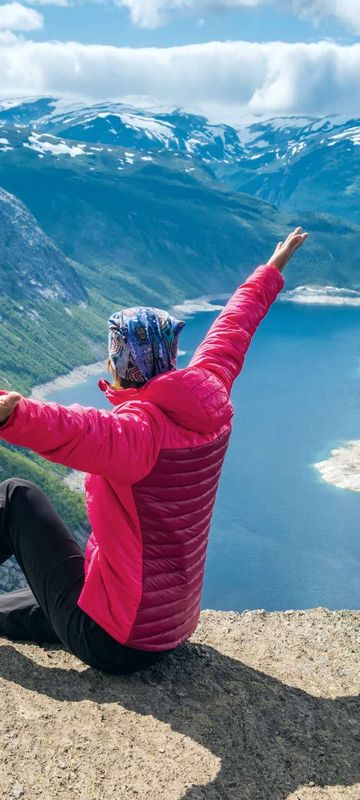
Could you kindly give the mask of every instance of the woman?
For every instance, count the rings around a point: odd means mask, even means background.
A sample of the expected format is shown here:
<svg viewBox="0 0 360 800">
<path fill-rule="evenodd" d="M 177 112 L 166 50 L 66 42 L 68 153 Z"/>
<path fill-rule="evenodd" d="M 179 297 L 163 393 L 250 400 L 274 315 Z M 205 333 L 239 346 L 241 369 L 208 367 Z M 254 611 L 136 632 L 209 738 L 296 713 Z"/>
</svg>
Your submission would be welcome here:
<svg viewBox="0 0 360 800">
<path fill-rule="evenodd" d="M 112 674 L 130 673 L 149 665 L 190 637 L 197 626 L 209 529 L 220 473 L 230 436 L 233 411 L 229 397 L 233 381 L 239 373 L 252 336 L 283 286 L 282 269 L 308 236 L 298 227 L 284 243 L 280 242 L 268 264 L 260 267 L 236 292 L 217 319 L 186 369 L 175 370 L 177 343 L 183 323 L 156 309 L 123 310 L 109 319 L 109 366 L 115 384 L 100 380 L 99 385 L 115 408 L 111 411 L 31 401 L 14 392 L 0 392 L 0 435 L 5 441 L 33 449 L 44 458 L 87 473 L 85 485 L 86 504 L 92 531 L 83 557 L 76 542 L 42 491 L 29 481 L 15 478 L 0 483 L 0 564 L 14 554 L 31 587 L 0 596 L 0 637 L 39 642 L 59 642 L 89 665 Z"/>
</svg>

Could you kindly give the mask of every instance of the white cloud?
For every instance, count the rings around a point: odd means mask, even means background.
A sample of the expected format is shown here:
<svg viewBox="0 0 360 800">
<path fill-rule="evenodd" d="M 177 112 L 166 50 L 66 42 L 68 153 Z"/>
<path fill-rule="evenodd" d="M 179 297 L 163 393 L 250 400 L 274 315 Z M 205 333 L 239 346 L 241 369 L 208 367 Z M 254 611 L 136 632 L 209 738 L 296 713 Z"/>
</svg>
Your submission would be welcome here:
<svg viewBox="0 0 360 800">
<path fill-rule="evenodd" d="M 62 7 L 66 7 L 70 5 L 70 3 L 66 0 L 22 0 L 26 3 L 33 6 L 34 5 L 42 5 L 40 6 L 53 5 Z"/>
<path fill-rule="evenodd" d="M 291 10 L 301 18 L 307 18 L 316 23 L 320 23 L 322 20 L 333 19 L 345 24 L 356 33 L 360 33 L 360 7 L 359 0 L 280 0 L 280 5 L 289 6 Z M 271 0 L 275 3 L 278 0 Z"/>
<path fill-rule="evenodd" d="M 123 100 L 141 105 L 150 104 L 175 105 L 202 112 L 214 120 L 239 124 L 248 115 L 307 114 L 317 116 L 342 112 L 351 116 L 360 107 L 360 44 L 344 46 L 327 41 L 308 44 L 229 42 L 220 42 L 164 48 L 122 48 L 74 43 L 18 41 L 8 46 L 0 46 L 1 94 L 9 96 L 48 94 L 95 101 L 108 99 Z"/>
<path fill-rule="evenodd" d="M 129 10 L 134 23 L 143 27 L 153 28 L 165 23 L 172 12 L 187 9 L 196 13 L 203 12 L 207 10 L 231 10 L 243 8 L 253 8 L 263 5 L 271 5 L 279 7 L 296 14 L 301 17 L 306 17 L 315 22 L 332 17 L 353 28 L 355 32 L 360 32 L 360 15 L 359 0 L 113 0 L 119 5 L 125 7 Z"/>
<path fill-rule="evenodd" d="M 360 32 L 360 7 L 359 0 L 291 0 L 291 4 L 294 11 L 303 17 L 307 17 L 315 22 L 319 22 L 323 19 L 332 17 L 346 24 L 356 32 Z M 281 0 L 285 5 L 288 4 L 289 0 Z"/>
<path fill-rule="evenodd" d="M 155 28 L 165 23 L 170 12 L 176 10 L 181 10 L 187 8 L 194 8 L 194 4 L 195 0 L 115 0 L 116 4 L 129 9 L 132 19 L 135 24 L 145 28 Z"/>
<path fill-rule="evenodd" d="M 18 41 L 18 38 L 16 34 L 10 31 L 6 31 L 0 30 L 0 46 L 4 45 L 8 46 L 13 44 Z"/>
<path fill-rule="evenodd" d="M 30 31 L 40 29 L 43 27 L 43 16 L 34 10 L 26 7 L 18 2 L 14 2 L 0 6 L 0 30 L 5 31 Z"/>
</svg>

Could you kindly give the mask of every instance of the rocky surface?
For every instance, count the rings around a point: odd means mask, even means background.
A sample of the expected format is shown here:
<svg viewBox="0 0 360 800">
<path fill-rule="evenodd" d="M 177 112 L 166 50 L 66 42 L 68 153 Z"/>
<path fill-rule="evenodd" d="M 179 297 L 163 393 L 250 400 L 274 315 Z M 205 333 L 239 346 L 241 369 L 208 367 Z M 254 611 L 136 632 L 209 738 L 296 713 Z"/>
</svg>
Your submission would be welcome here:
<svg viewBox="0 0 360 800">
<path fill-rule="evenodd" d="M 240 614 L 205 611 L 193 640 L 153 668 L 130 677 L 111 677 L 89 668 L 57 646 L 44 648 L 0 639 L 0 730 L 2 756 L 0 797 L 53 800 L 135 798 L 154 800 L 311 800 L 360 800 L 360 612 L 331 612 L 319 609 L 307 612 L 267 613 L 260 611 Z"/>
<path fill-rule="evenodd" d="M 0 290 L 2 294 L 16 300 L 23 299 L 42 299 L 78 302 L 87 300 L 87 293 L 79 276 L 64 255 L 49 237 L 41 229 L 36 220 L 26 207 L 13 195 L 0 188 Z"/>
</svg>

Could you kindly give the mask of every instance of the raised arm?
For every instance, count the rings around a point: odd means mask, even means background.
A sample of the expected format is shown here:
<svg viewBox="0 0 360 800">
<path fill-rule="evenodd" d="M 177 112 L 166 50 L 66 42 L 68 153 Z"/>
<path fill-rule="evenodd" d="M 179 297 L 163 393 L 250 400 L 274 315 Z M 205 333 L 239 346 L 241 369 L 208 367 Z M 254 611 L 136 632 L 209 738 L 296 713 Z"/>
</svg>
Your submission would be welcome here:
<svg viewBox="0 0 360 800">
<path fill-rule="evenodd" d="M 200 366 L 214 372 L 223 382 L 229 392 L 235 379 L 241 371 L 246 353 L 256 329 L 265 316 L 285 283 L 281 273 L 294 253 L 303 243 L 308 235 L 298 228 L 283 242 L 279 242 L 273 255 L 267 264 L 257 268 L 244 284 L 238 288 L 212 326 L 191 360 L 191 366 Z"/>
<path fill-rule="evenodd" d="M 150 472 L 156 460 L 162 439 L 162 418 L 149 403 L 147 411 L 135 403 L 131 412 L 115 413 L 82 406 L 77 404 L 67 407 L 54 403 L 43 403 L 26 399 L 15 393 L 0 392 L 0 438 L 12 444 L 29 448 L 48 460 L 82 471 L 98 474 L 124 482 L 136 482 Z M 6 420 L 6 413 L 12 408 L 10 414 Z"/>
</svg>

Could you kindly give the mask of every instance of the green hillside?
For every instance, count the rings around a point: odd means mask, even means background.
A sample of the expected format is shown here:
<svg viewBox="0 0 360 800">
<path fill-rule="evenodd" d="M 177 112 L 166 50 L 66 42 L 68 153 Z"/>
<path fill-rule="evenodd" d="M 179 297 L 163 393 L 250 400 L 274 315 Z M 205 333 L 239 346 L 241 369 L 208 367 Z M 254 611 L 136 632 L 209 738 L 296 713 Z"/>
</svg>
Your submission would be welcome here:
<svg viewBox="0 0 360 800">
<path fill-rule="evenodd" d="M 85 521 L 85 508 L 83 496 L 70 490 L 62 480 L 68 470 L 61 467 L 55 466 L 41 459 L 34 454 L 29 454 L 19 448 L 15 448 L 2 442 L 0 446 L 0 479 L 5 480 L 15 476 L 32 481 L 41 487 L 47 495 L 60 515 L 64 520 L 67 526 L 74 532 L 83 526 Z M 79 541 L 83 543 L 83 537 L 78 536 Z"/>
</svg>

